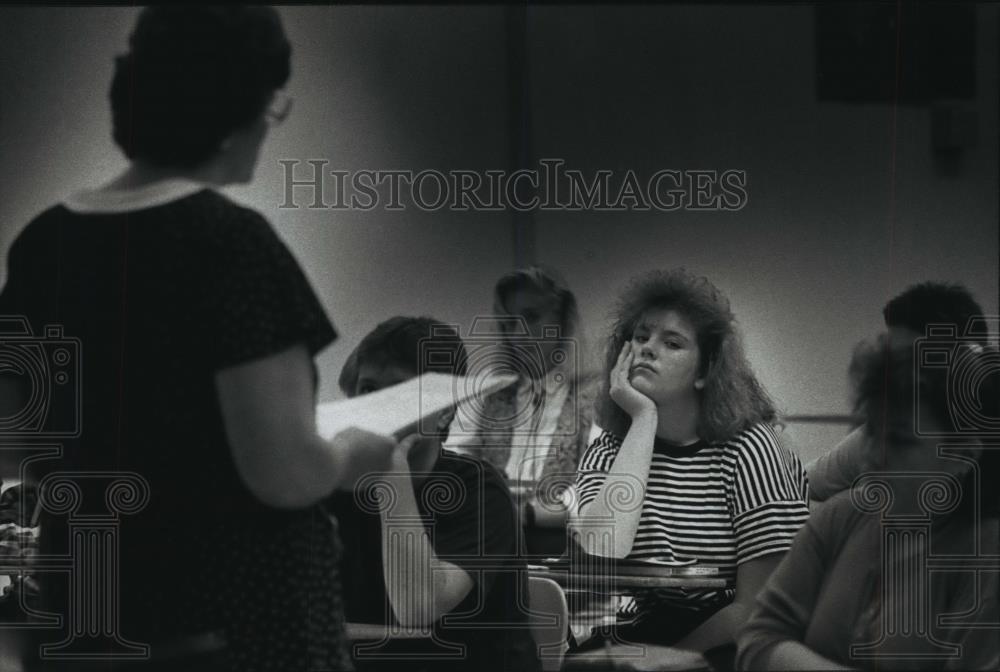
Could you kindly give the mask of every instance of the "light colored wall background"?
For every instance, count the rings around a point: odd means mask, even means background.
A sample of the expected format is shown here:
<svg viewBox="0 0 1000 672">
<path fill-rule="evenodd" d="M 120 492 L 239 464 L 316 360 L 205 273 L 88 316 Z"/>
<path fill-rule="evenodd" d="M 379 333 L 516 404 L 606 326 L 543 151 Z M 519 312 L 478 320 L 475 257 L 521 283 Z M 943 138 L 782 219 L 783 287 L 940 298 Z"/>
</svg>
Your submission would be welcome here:
<svg viewBox="0 0 1000 672">
<path fill-rule="evenodd" d="M 749 203 L 736 213 L 536 213 L 537 259 L 562 269 L 579 297 L 587 340 L 599 346 L 609 305 L 622 282 L 635 271 L 680 263 L 709 276 L 732 298 L 756 370 L 787 413 L 845 413 L 847 364 L 852 344 L 879 329 L 881 304 L 912 282 L 931 278 L 964 281 L 990 311 L 997 306 L 997 6 L 978 6 L 978 142 L 965 152 L 963 172 L 954 178 L 936 173 L 927 107 L 900 107 L 894 121 L 888 105 L 850 105 L 816 102 L 813 13 L 809 6 L 534 7 L 529 10 L 526 63 L 530 73 L 533 157 L 560 157 L 581 170 L 736 168 L 748 171 Z M 283 179 L 278 159 L 326 158 L 334 168 L 491 169 L 507 167 L 510 138 L 504 9 L 492 7 L 364 7 L 281 8 L 294 49 L 291 116 L 267 141 L 255 184 L 229 192 L 267 215 L 301 261 L 342 335 L 319 359 L 322 399 L 336 397 L 335 379 L 346 354 L 375 323 L 395 313 L 424 313 L 468 326 L 473 314 L 489 309 L 492 281 L 518 259 L 506 213 L 280 210 Z M 0 179 L 0 252 L 33 215 L 72 191 L 108 180 L 125 165 L 111 141 L 107 97 L 113 55 L 123 50 L 137 11 L 131 8 L 48 8 L 0 9 Z M 806 458 L 825 450 L 844 427 L 792 427 Z"/>
<path fill-rule="evenodd" d="M 537 219 L 538 258 L 561 269 L 582 297 L 582 318 L 596 341 L 606 332 L 606 316 L 623 281 L 636 270 L 682 265 L 710 277 L 729 297 L 745 333 L 748 353 L 759 376 L 785 411 L 796 414 L 848 413 L 847 366 L 854 343 L 882 328 L 881 309 L 887 299 L 913 283 L 929 279 L 965 282 L 989 313 L 996 313 L 998 275 L 997 6 L 978 7 L 977 82 L 978 143 L 964 152 L 962 173 L 952 178 L 938 174 L 931 150 L 930 112 L 926 106 L 893 109 L 884 104 L 817 103 L 814 14 L 809 6 L 711 6 L 627 7 L 583 6 L 568 14 L 557 6 L 531 9 L 534 140 L 537 157 L 561 157 L 582 171 L 634 169 L 648 176 L 662 168 L 747 170 L 749 203 L 737 213 L 674 212 L 664 213 L 541 212 Z M 809 459 L 829 447 L 847 427 L 797 424 L 788 429 Z"/>
</svg>

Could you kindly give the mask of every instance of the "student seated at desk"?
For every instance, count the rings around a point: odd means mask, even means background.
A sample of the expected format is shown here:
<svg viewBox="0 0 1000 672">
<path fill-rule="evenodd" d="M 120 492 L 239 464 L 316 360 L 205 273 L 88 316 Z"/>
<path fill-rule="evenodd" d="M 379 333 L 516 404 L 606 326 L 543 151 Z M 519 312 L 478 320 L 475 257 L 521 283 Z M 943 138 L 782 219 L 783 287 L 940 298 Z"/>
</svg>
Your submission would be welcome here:
<svg viewBox="0 0 1000 672">
<path fill-rule="evenodd" d="M 343 570 L 347 621 L 396 624 L 409 628 L 427 628 L 439 642 L 465 645 L 465 656 L 455 661 L 403 659 L 368 662 L 357 656 L 355 662 L 360 668 L 510 670 L 537 670 L 539 662 L 527 621 L 527 567 L 517 553 L 520 528 L 511 494 L 500 473 L 487 463 L 440 448 L 453 414 L 452 410 L 437 418 L 438 436 L 409 436 L 401 442 L 388 473 L 376 475 L 353 494 L 336 494 L 329 503 L 345 543 Z M 429 371 L 465 375 L 466 351 L 459 336 L 443 324 L 428 318 L 395 317 L 377 326 L 351 354 L 338 383 L 349 397 L 371 393 Z M 420 342 L 433 334 L 438 355 L 446 348 L 454 352 L 447 365 L 420 361 Z"/>
<path fill-rule="evenodd" d="M 890 300 L 883 308 L 883 315 L 889 338 L 896 344 L 906 344 L 926 335 L 929 326 L 950 327 L 958 337 L 964 337 L 968 326 L 977 318 L 983 318 L 983 310 L 966 287 L 961 285 L 925 282 L 908 287 L 903 293 Z M 823 501 L 849 488 L 856 478 L 878 467 L 872 460 L 877 452 L 872 446 L 869 432 L 863 425 L 854 429 L 829 451 L 807 466 L 810 484 L 810 496 L 813 501 Z M 978 334 L 967 340 L 975 340 L 986 346 L 986 334 Z"/>
<path fill-rule="evenodd" d="M 473 427 L 451 437 L 449 447 L 489 462 L 501 470 L 513 485 L 533 488 L 532 498 L 539 505 L 534 512 L 551 517 L 561 511 L 562 501 L 555 496 L 565 486 L 572 485 L 582 453 L 590 443 L 594 403 L 599 381 L 595 375 L 579 370 L 586 358 L 580 348 L 577 299 L 557 270 L 540 265 L 514 269 L 497 280 L 494 289 L 494 314 L 511 319 L 500 323 L 504 329 L 501 339 L 505 354 L 504 362 L 512 365 L 519 375 L 518 380 L 486 398 Z M 518 333 L 517 324 L 527 332 Z M 563 545 L 566 536 L 560 529 Z"/>
<path fill-rule="evenodd" d="M 598 411 L 604 432 L 583 455 L 578 480 L 580 511 L 573 529 L 589 554 L 624 558 L 682 562 L 694 560 L 703 565 L 717 566 L 734 587 L 719 589 L 665 589 L 637 596 L 634 624 L 617 630 L 624 641 L 657 643 L 700 651 L 733 645 L 735 631 L 744 618 L 755 595 L 788 548 L 808 514 L 806 478 L 800 462 L 778 444 L 773 428 L 775 409 L 744 357 L 727 299 L 709 281 L 680 270 L 647 273 L 635 279 L 621 299 L 607 351 L 607 380 Z"/>
<path fill-rule="evenodd" d="M 955 425 L 945 368 L 923 367 L 915 378 L 913 344 L 893 344 L 887 336 L 858 350 L 852 364 L 857 409 L 863 416 L 876 473 L 815 507 L 787 555 L 756 599 L 757 607 L 739 638 L 738 668 L 749 670 L 916 669 L 997 670 L 1000 665 L 997 552 L 1000 520 L 996 490 L 999 451 L 984 449 L 976 428 Z M 971 344 L 954 344 L 956 360 L 967 347 L 964 369 L 971 379 L 981 381 L 983 409 L 997 410 L 996 386 L 975 375 L 989 366 L 986 355 L 977 362 Z M 931 558 L 954 567 L 932 567 Z"/>
</svg>

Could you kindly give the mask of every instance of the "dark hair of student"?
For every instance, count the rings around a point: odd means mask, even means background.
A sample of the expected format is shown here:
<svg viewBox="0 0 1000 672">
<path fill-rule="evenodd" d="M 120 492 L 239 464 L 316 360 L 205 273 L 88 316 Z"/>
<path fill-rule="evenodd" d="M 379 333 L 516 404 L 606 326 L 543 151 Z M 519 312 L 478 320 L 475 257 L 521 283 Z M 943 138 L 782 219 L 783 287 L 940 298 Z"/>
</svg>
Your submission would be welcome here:
<svg viewBox="0 0 1000 672">
<path fill-rule="evenodd" d="M 966 287 L 955 283 L 923 282 L 909 287 L 902 293 L 890 300 L 883 308 L 883 316 L 887 327 L 904 327 L 923 335 L 929 325 L 950 325 L 955 327 L 956 336 L 961 337 L 972 319 L 983 317 L 983 310 Z"/>
<path fill-rule="evenodd" d="M 368 363 L 383 366 L 396 366 L 411 371 L 416 375 L 431 372 L 437 372 L 455 375 L 465 375 L 467 370 L 467 354 L 463 342 L 454 326 L 446 324 L 430 317 L 412 317 L 396 316 L 379 324 L 365 336 L 349 357 L 342 369 L 338 382 L 340 389 L 346 394 L 353 395 L 359 367 Z"/>
</svg>

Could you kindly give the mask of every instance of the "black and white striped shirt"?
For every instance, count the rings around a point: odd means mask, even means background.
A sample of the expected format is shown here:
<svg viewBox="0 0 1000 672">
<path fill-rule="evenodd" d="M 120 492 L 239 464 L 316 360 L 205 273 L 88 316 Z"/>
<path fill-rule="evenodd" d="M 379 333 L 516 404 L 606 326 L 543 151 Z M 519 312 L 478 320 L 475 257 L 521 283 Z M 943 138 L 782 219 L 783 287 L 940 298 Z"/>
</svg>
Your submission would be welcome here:
<svg viewBox="0 0 1000 672">
<path fill-rule="evenodd" d="M 808 486 L 806 473 L 797 457 L 779 444 L 771 426 L 759 423 L 724 442 L 712 443 L 703 442 L 681 447 L 656 440 L 638 528 L 628 559 L 671 561 L 697 560 L 698 564 L 720 567 L 720 577 L 735 585 L 737 565 L 753 559 L 789 550 L 796 533 L 808 517 Z M 599 494 L 623 440 L 605 430 L 589 447 L 582 458 L 577 483 L 580 508 L 586 506 Z M 710 608 L 733 599 L 735 588 L 703 590 L 663 589 L 637 600 L 640 613 L 660 601 L 675 607 L 695 609 Z"/>
</svg>

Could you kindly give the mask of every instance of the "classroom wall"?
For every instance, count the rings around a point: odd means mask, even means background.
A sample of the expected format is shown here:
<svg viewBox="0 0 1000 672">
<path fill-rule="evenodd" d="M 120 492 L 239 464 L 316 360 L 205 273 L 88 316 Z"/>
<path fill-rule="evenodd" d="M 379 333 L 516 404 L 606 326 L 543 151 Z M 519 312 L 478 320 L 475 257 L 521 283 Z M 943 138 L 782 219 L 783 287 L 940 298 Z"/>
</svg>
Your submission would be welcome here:
<svg viewBox="0 0 1000 672">
<path fill-rule="evenodd" d="M 340 340 L 318 357 L 322 399 L 337 398 L 336 378 L 349 352 L 378 322 L 397 314 L 427 314 L 467 329 L 476 312 L 490 310 L 492 282 L 511 265 L 509 214 L 441 211 L 428 212 L 412 207 L 396 212 L 379 209 L 368 211 L 282 209 L 285 174 L 280 159 L 330 159 L 330 169 L 472 169 L 503 168 L 508 158 L 507 83 L 502 8 L 478 7 L 457 11 L 448 7 L 404 8 L 370 6 L 281 8 L 295 52 L 295 73 L 287 91 L 295 98 L 292 117 L 274 133 L 261 160 L 255 185 L 230 192 L 268 213 L 301 261 L 340 332 Z M 308 204 L 308 195 L 295 200 Z"/>
<path fill-rule="evenodd" d="M 882 303 L 912 282 L 925 279 L 961 280 L 993 311 L 997 304 L 997 6 L 977 7 L 978 139 L 963 155 L 959 174 L 944 175 L 932 157 L 928 108 L 816 102 L 813 9 L 807 6 L 644 6 L 634 7 L 530 7 L 523 61 L 530 80 L 527 122 L 511 124 L 505 9 L 494 7 L 281 7 L 293 47 L 292 116 L 267 139 L 254 184 L 228 192 L 268 216 L 306 269 L 342 337 L 319 358 L 322 400 L 336 397 L 335 378 L 351 347 L 377 322 L 395 313 L 426 313 L 467 327 L 475 313 L 489 310 L 493 279 L 525 256 L 506 213 L 282 209 L 284 180 L 281 159 L 329 159 L 332 168 L 492 169 L 509 167 L 512 136 L 530 138 L 529 163 L 554 156 L 581 170 L 740 169 L 748 173 L 748 203 L 740 211 L 651 213 L 533 212 L 534 257 L 562 270 L 579 297 L 586 341 L 600 347 L 609 307 L 620 285 L 635 270 L 681 264 L 709 276 L 730 298 L 744 330 L 750 360 L 785 412 L 796 414 L 846 413 L 846 367 L 852 344 L 879 329 Z M 123 50 L 137 10 L 130 8 L 0 8 L 0 178 L 0 251 L 4 252 L 27 219 L 72 191 L 108 180 L 126 165 L 111 140 L 107 93 L 113 55 Z M 806 458 L 823 452 L 845 427 L 795 427 Z"/>
<path fill-rule="evenodd" d="M 841 414 L 849 412 L 846 370 L 854 343 L 882 328 L 882 304 L 912 283 L 929 279 L 965 282 L 988 312 L 996 315 L 998 278 L 997 6 L 977 6 L 977 98 L 967 104 L 978 114 L 978 140 L 962 154 L 960 173 L 946 176 L 931 152 L 931 115 L 928 107 L 817 102 L 814 9 L 808 6 L 708 6 L 578 7 L 570 15 L 554 6 L 531 9 L 532 135 L 536 157 L 559 157 L 585 172 L 633 169 L 648 176 L 660 168 L 746 170 L 748 204 L 735 212 L 540 212 L 537 217 L 537 257 L 561 269 L 583 299 L 581 313 L 595 341 L 604 337 L 607 314 L 622 283 L 635 271 L 681 265 L 708 276 L 728 295 L 746 336 L 747 352 L 758 373 L 783 410 L 791 414 Z M 807 460 L 826 450 L 845 431 L 846 425 L 793 425 L 789 427 Z"/>
</svg>

